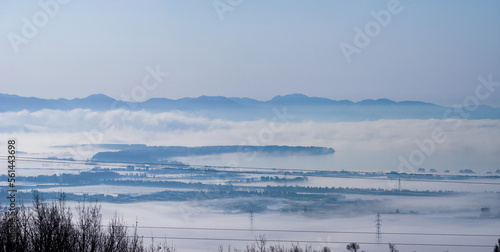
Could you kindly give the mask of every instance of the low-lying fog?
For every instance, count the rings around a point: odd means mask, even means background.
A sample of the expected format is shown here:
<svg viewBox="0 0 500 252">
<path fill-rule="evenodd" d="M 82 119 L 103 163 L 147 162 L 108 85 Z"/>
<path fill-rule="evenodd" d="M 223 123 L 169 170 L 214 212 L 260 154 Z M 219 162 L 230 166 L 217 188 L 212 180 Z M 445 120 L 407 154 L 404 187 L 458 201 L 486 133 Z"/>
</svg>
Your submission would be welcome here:
<svg viewBox="0 0 500 252">
<path fill-rule="evenodd" d="M 183 251 L 217 251 L 218 245 L 231 245 L 232 247 L 243 248 L 251 242 L 217 241 L 203 240 L 197 241 L 171 239 L 175 237 L 222 238 L 254 239 L 263 234 L 267 239 L 284 241 L 293 240 L 309 241 L 313 248 L 330 247 L 335 251 L 345 251 L 346 243 L 354 241 L 361 243 L 361 249 L 368 251 L 388 251 L 387 243 L 391 242 L 395 243 L 454 244 L 466 244 L 493 245 L 498 237 L 479 237 L 384 234 L 388 233 L 475 234 L 498 234 L 500 219 L 479 219 L 479 209 L 468 206 L 481 201 L 499 201 L 499 197 L 488 199 L 465 196 L 462 198 L 436 199 L 408 197 L 404 199 L 386 200 L 387 208 L 400 210 L 400 214 L 382 213 L 382 238 L 379 245 L 365 243 L 378 243 L 375 234 L 315 233 L 295 233 L 291 232 L 206 230 L 147 228 L 140 228 L 140 233 L 146 237 L 172 237 L 167 241 Z M 228 213 L 208 207 L 202 207 L 192 202 L 149 202 L 121 205 L 106 203 L 102 204 L 105 219 L 113 216 L 115 209 L 127 223 L 135 224 L 136 216 L 140 226 L 149 227 L 207 227 L 264 230 L 334 231 L 351 232 L 375 232 L 375 213 L 334 215 L 330 216 L 299 213 L 276 213 L 254 214 L 253 225 L 250 221 L 248 213 Z M 398 251 L 424 251 L 433 252 L 452 251 L 456 252 L 467 251 L 492 251 L 492 248 L 418 246 L 400 245 Z M 420 210 L 419 214 L 409 214 L 410 210 L 416 211 Z M 290 242 L 281 242 L 282 245 L 290 245 Z M 369 207 L 361 204 L 357 208 Z M 450 210 L 457 206 L 457 211 Z M 475 203 L 464 203 L 470 200 Z M 350 211 L 346 208 L 343 212 Z"/>
<path fill-rule="evenodd" d="M 402 159 L 413 160 L 414 169 L 423 168 L 428 172 L 434 169 L 439 173 L 457 174 L 459 170 L 470 169 L 479 174 L 493 173 L 500 168 L 500 120 L 386 120 L 355 122 L 317 122 L 293 120 L 276 123 L 266 120 L 236 122 L 205 118 L 181 113 L 130 112 L 121 110 L 102 112 L 78 109 L 70 111 L 49 111 L 0 113 L 0 135 L 2 139 L 18 138 L 19 157 L 26 156 L 70 158 L 84 160 L 103 150 L 91 145 L 108 143 L 171 146 L 242 145 L 276 145 L 332 147 L 336 153 L 327 155 L 291 155 L 274 156 L 262 153 L 230 154 L 174 158 L 188 164 L 283 168 L 301 170 L 391 171 L 397 171 Z M 497 215 L 500 210 L 500 186 L 496 184 L 479 185 L 402 181 L 402 189 L 419 190 L 449 190 L 470 193 L 442 196 L 410 196 L 345 194 L 346 199 L 359 203 L 341 206 L 334 211 L 318 213 L 303 211 L 285 213 L 277 210 L 282 202 L 278 199 L 268 199 L 268 210 L 254 214 L 254 220 L 251 224 L 249 213 L 223 209 L 223 204 L 238 204 L 238 200 L 258 200 L 250 198 L 175 202 L 101 203 L 104 219 L 108 220 L 115 212 L 132 226 L 137 219 L 140 226 L 171 227 L 206 227 L 248 229 L 244 231 L 140 228 L 140 234 L 146 236 L 164 237 L 180 251 L 216 251 L 219 244 L 243 248 L 249 242 L 171 239 L 172 237 L 227 238 L 255 239 L 258 235 L 265 235 L 267 239 L 284 241 L 293 240 L 309 241 L 314 248 L 329 246 L 335 251 L 344 251 L 347 242 L 359 242 L 363 251 L 388 251 L 387 243 L 464 244 L 492 245 L 486 248 L 397 245 L 398 251 L 454 251 L 491 251 L 498 237 L 488 236 L 405 235 L 387 233 L 500 234 L 500 219 Z M 60 186 L 40 191 L 60 191 L 79 194 L 125 194 L 138 195 L 162 191 L 160 187 L 121 187 L 106 185 L 69 187 Z M 69 164 L 44 164 L 19 160 L 17 167 L 17 176 L 29 176 L 74 173 L 93 168 L 85 165 Z M 395 189 L 398 185 L 396 181 L 370 181 L 359 179 L 325 178 L 310 177 L 306 184 L 310 186 Z M 375 216 L 378 211 L 382 214 L 382 240 L 379 246 L 374 234 L 340 233 L 310 233 L 258 231 L 271 229 L 309 231 L 327 230 L 349 232 L 375 232 Z M 490 207 L 492 216 L 481 216 L 481 207 Z M 111 122 L 112 127 L 103 127 L 103 121 Z M 305 182 L 289 182 L 289 185 L 299 185 Z M 72 145 L 91 144 L 84 148 Z M 2 142 L 0 148 L 6 149 L 6 143 Z M 436 133 L 443 140 L 436 141 Z"/>
<path fill-rule="evenodd" d="M 0 113 L 0 136 L 5 139 L 12 137 L 18 138 L 19 149 L 30 154 L 39 153 L 43 155 L 70 156 L 76 159 L 87 159 L 100 150 L 96 148 L 48 148 L 52 146 L 87 144 L 120 143 L 171 146 L 240 145 L 277 145 L 330 147 L 335 149 L 335 154 L 328 156 L 300 157 L 268 157 L 260 155 L 248 157 L 243 155 L 203 157 L 191 159 L 193 163 L 206 164 L 295 168 L 300 169 L 365 170 L 376 171 L 397 170 L 401 158 L 408 160 L 413 159 L 414 168 L 436 169 L 439 173 L 445 170 L 456 171 L 463 169 L 472 169 L 479 172 L 496 171 L 500 162 L 500 120 L 439 120 L 435 119 L 423 120 L 410 119 L 406 120 L 385 120 L 354 122 L 323 122 L 301 121 L 297 118 L 279 122 L 264 120 L 237 122 L 206 118 L 190 114 L 176 112 L 154 113 L 141 111 L 135 112 L 120 110 L 101 112 L 79 109 L 69 111 L 43 110 L 35 112 L 22 111 Z"/>
</svg>

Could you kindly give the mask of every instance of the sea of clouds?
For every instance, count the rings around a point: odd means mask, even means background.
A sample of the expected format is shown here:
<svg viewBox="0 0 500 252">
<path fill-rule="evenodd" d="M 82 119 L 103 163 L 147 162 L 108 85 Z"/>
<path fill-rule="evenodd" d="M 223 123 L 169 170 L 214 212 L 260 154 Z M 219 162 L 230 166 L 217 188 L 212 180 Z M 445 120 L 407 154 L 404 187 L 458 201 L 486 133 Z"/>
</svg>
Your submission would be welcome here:
<svg viewBox="0 0 500 252">
<path fill-rule="evenodd" d="M 406 150 L 410 151 L 415 148 L 415 140 L 431 139 L 433 130 L 439 129 L 444 134 L 445 140 L 441 143 L 436 143 L 436 150 L 500 153 L 500 120 L 440 120 L 436 119 L 420 120 L 415 119 L 399 120 L 384 120 L 353 122 L 316 122 L 312 121 L 298 122 L 291 120 L 285 122 L 262 120 L 240 122 L 206 118 L 187 113 L 177 112 L 156 113 L 141 111 L 116 110 L 99 112 L 83 109 L 76 109 L 69 111 L 51 110 L 11 112 L 0 113 L 0 134 L 6 137 L 18 137 L 27 146 L 40 147 L 58 145 L 114 143 L 144 144 L 151 145 L 173 145 L 190 146 L 247 144 L 252 145 L 290 145 L 331 147 L 337 150 L 377 151 Z"/>
</svg>

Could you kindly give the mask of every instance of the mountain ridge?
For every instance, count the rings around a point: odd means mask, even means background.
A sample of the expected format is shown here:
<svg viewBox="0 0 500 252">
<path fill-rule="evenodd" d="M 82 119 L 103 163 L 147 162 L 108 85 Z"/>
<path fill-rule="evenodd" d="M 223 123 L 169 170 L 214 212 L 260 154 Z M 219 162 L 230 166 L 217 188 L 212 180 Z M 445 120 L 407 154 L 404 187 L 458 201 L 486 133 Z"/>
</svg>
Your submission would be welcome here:
<svg viewBox="0 0 500 252">
<path fill-rule="evenodd" d="M 277 116 L 278 111 L 288 111 L 302 121 L 312 120 L 319 121 L 357 121 L 387 119 L 435 119 L 460 118 L 461 114 L 456 112 L 456 108 L 451 108 L 420 101 L 395 101 L 383 98 L 379 99 L 367 99 L 356 102 L 345 100 L 334 100 L 318 97 L 311 97 L 298 93 L 280 96 L 276 96 L 266 102 L 244 97 L 205 96 L 180 98 L 175 100 L 166 98 L 152 98 L 142 102 L 133 102 L 117 100 L 103 94 L 94 94 L 84 98 L 64 99 L 45 99 L 34 97 L 25 97 L 8 94 L 0 94 L 0 112 L 16 112 L 24 110 L 31 112 L 47 109 L 58 110 L 89 109 L 93 111 L 106 111 L 120 109 L 135 111 L 164 112 L 173 111 L 180 111 L 210 118 L 225 119 L 241 121 L 265 119 L 269 119 Z M 481 105 L 467 111 L 468 117 L 463 119 L 500 119 L 500 108 Z"/>
<path fill-rule="evenodd" d="M 303 94 L 297 93 L 283 95 L 278 95 L 269 100 L 261 100 L 245 97 L 210 96 L 204 95 L 197 97 L 185 97 L 177 99 L 161 98 L 151 98 L 142 102 L 134 102 L 118 100 L 103 94 L 93 94 L 83 98 L 78 98 L 68 99 L 64 98 L 52 99 L 47 99 L 35 97 L 28 97 L 11 94 L 0 93 L 0 101 L 0 105 L 5 105 L 1 101 L 7 99 L 10 101 L 17 99 L 25 101 L 31 100 L 31 102 L 38 101 L 40 105 L 48 104 L 59 105 L 58 103 L 63 104 L 72 105 L 76 108 L 80 108 L 73 104 L 79 103 L 83 104 L 91 102 L 96 103 L 131 103 L 139 104 L 159 102 L 172 103 L 197 103 L 201 104 L 214 103 L 239 104 L 243 105 L 264 103 L 271 104 L 302 105 L 308 105 L 305 103 L 312 103 L 316 105 L 320 104 L 325 105 L 387 105 L 388 103 L 396 105 L 409 104 L 417 104 L 421 105 L 424 104 L 444 107 L 442 106 L 431 103 L 419 101 L 394 101 L 386 98 L 372 99 L 366 99 L 356 102 L 351 101 L 346 99 L 342 100 L 333 100 L 328 98 L 307 96 Z M 41 110 L 45 106 L 40 106 Z M 491 106 L 483 105 L 489 107 Z"/>
</svg>

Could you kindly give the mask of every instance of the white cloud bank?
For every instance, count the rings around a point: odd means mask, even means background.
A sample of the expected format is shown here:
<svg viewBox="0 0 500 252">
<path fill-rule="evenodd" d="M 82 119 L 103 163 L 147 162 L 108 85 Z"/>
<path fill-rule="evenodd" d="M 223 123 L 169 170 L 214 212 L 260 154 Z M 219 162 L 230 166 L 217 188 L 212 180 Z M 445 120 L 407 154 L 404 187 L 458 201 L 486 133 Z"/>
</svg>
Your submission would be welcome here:
<svg viewBox="0 0 500 252">
<path fill-rule="evenodd" d="M 178 112 L 154 113 L 142 111 L 133 112 L 124 110 L 98 112 L 80 109 L 70 111 L 44 110 L 33 112 L 27 111 L 0 113 L 0 136 L 4 139 L 11 137 L 18 137 L 27 152 L 41 152 L 49 146 L 60 145 L 114 143 L 144 144 L 151 145 L 176 145 L 189 146 L 246 144 L 251 145 L 291 145 L 332 147 L 337 151 L 411 151 L 417 147 L 415 140 L 431 139 L 433 130 L 441 129 L 446 138 L 444 142 L 435 145 L 437 151 L 488 153 L 492 155 L 500 155 L 500 120 L 463 120 L 459 121 L 430 119 L 426 120 L 386 120 L 355 122 L 295 122 L 291 120 L 287 122 L 262 120 L 241 122 L 211 119 Z"/>
</svg>

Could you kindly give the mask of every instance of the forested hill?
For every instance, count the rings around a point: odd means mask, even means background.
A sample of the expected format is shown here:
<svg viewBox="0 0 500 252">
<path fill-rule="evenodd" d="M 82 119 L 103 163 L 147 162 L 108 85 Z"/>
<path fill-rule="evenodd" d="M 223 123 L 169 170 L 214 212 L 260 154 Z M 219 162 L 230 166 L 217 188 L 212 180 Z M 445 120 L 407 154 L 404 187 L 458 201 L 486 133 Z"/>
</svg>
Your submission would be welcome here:
<svg viewBox="0 0 500 252">
<path fill-rule="evenodd" d="M 195 147 L 173 146 L 160 146 L 130 145 L 112 145 L 113 149 L 120 149 L 117 151 L 106 151 L 97 153 L 92 157 L 92 161 L 112 161 L 135 162 L 156 162 L 176 157 L 195 156 L 220 154 L 235 153 L 249 153 L 256 152 L 269 153 L 274 155 L 295 154 L 321 155 L 334 153 L 334 149 L 325 147 L 303 146 L 275 146 L 277 145 L 263 146 L 235 145 L 227 146 L 207 146 Z"/>
</svg>

